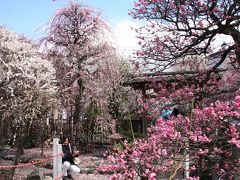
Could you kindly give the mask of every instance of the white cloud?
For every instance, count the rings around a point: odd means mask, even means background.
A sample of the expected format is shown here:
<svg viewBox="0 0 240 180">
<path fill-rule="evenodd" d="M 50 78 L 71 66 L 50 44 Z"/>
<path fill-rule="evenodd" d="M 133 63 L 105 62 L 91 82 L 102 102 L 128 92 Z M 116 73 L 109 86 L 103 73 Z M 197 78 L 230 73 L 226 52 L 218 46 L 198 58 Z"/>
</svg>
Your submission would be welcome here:
<svg viewBox="0 0 240 180">
<path fill-rule="evenodd" d="M 138 41 L 136 37 L 136 33 L 135 32 L 131 27 L 136 28 L 140 26 L 134 22 L 130 21 L 123 21 L 119 23 L 118 23 L 114 29 L 114 35 L 115 43 L 117 49 L 121 55 L 125 57 L 131 55 L 134 49 L 135 51 L 138 47 Z"/>
<path fill-rule="evenodd" d="M 219 35 L 216 35 L 216 37 L 213 41 L 211 45 L 211 49 L 212 48 L 214 52 L 218 52 L 216 51 L 220 50 L 221 46 L 225 44 L 233 44 L 234 42 L 232 37 L 228 35 L 221 34 L 217 34 Z"/>
</svg>

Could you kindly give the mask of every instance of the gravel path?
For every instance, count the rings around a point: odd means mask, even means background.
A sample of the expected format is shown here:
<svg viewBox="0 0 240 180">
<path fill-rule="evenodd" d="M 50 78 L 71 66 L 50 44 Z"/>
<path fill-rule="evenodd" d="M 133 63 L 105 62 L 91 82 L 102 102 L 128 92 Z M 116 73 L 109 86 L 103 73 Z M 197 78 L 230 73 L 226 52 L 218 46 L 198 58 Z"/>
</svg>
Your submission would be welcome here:
<svg viewBox="0 0 240 180">
<path fill-rule="evenodd" d="M 81 172 L 73 177 L 76 180 L 107 180 L 109 176 L 100 174 L 96 171 L 96 167 L 99 165 L 102 158 L 94 156 L 93 154 L 80 154 L 79 158 L 80 158 L 81 162 L 79 166 L 80 166 Z M 27 175 L 31 173 L 34 169 L 37 169 L 45 174 L 52 174 L 52 169 L 49 169 L 45 167 L 46 163 L 44 164 L 36 165 L 25 167 L 21 167 L 16 169 L 15 173 L 14 180 L 25 180 L 27 179 Z M 41 152 L 39 148 L 35 148 L 33 149 L 26 149 L 25 148 L 23 157 L 25 157 L 33 159 L 43 159 L 52 155 L 52 150 L 49 148 L 44 149 L 44 157 L 41 157 Z M 13 163 L 9 160 L 4 160 L 0 159 L 0 165 L 9 165 Z M 10 150 L 7 154 L 11 156 L 16 152 L 14 150 Z M 0 176 L 0 180 L 5 180 L 7 179 Z M 47 163 L 51 165 L 51 161 Z"/>
</svg>

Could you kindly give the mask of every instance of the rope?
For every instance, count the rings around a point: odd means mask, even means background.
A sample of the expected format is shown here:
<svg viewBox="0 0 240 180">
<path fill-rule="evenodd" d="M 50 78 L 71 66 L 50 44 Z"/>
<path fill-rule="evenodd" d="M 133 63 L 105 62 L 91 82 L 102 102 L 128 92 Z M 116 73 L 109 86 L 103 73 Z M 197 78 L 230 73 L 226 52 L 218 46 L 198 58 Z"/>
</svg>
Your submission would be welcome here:
<svg viewBox="0 0 240 180">
<path fill-rule="evenodd" d="M 8 165 L 0 166 L 0 169 L 16 168 L 20 167 L 24 167 L 31 166 L 37 164 L 43 163 L 53 159 L 58 156 L 63 155 L 63 153 L 59 153 L 61 154 L 58 154 L 54 156 L 48 157 L 48 158 L 33 162 L 24 164 L 12 165 Z"/>
<path fill-rule="evenodd" d="M 60 176 L 53 180 L 58 180 L 62 178 L 64 175 L 65 174 L 61 174 Z"/>
</svg>

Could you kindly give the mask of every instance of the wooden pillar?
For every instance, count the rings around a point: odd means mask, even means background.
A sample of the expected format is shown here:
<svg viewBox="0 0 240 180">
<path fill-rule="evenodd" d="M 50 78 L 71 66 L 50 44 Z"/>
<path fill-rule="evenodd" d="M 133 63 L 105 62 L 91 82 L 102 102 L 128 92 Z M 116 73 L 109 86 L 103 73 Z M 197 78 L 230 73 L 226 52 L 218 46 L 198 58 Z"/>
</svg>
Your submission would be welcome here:
<svg viewBox="0 0 240 180">
<path fill-rule="evenodd" d="M 56 180 L 54 179 L 62 180 L 62 155 L 60 155 L 62 152 L 62 146 L 63 145 L 59 144 L 59 140 L 58 138 L 54 138 L 53 141 L 53 158 L 54 156 L 53 161 L 53 179 Z"/>
<path fill-rule="evenodd" d="M 147 117 L 145 111 L 144 114 L 144 118 L 142 120 L 142 130 L 144 135 L 146 135 L 147 132 L 146 121 L 145 117 Z M 142 89 L 143 99 L 144 103 L 146 103 L 147 96 L 146 92 L 146 88 L 145 87 Z"/>
</svg>

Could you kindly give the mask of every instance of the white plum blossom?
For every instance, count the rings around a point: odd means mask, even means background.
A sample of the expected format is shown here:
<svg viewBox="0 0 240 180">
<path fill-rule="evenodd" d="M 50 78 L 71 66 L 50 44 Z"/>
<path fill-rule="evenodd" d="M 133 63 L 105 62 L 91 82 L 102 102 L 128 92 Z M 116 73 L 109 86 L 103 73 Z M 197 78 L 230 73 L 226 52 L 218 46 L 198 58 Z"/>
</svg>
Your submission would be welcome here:
<svg viewBox="0 0 240 180">
<path fill-rule="evenodd" d="M 57 89 L 56 85 L 54 84 L 55 76 L 55 71 L 51 62 L 45 59 L 41 58 L 41 55 L 38 50 L 38 46 L 33 43 L 29 41 L 25 38 L 20 36 L 15 33 L 8 31 L 5 27 L 0 27 L 0 98 L 1 96 L 0 103 L 1 101 L 0 111 L 3 115 L 3 119 L 8 119 L 10 115 L 13 124 L 25 124 L 29 119 L 33 120 L 37 118 L 37 116 L 42 116 L 44 109 L 48 108 L 52 103 L 56 103 L 54 97 L 56 93 Z"/>
</svg>

